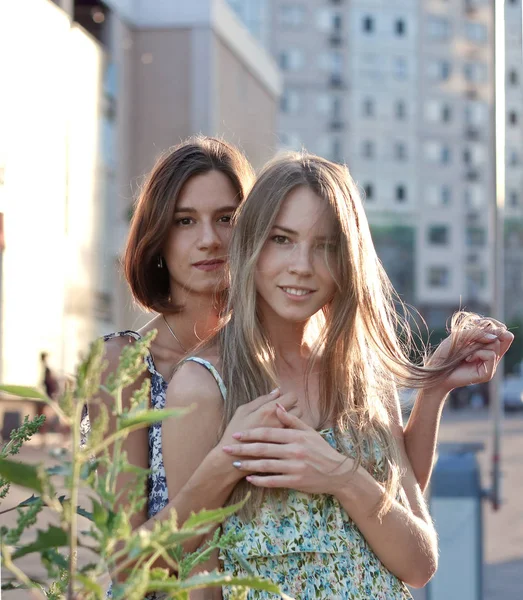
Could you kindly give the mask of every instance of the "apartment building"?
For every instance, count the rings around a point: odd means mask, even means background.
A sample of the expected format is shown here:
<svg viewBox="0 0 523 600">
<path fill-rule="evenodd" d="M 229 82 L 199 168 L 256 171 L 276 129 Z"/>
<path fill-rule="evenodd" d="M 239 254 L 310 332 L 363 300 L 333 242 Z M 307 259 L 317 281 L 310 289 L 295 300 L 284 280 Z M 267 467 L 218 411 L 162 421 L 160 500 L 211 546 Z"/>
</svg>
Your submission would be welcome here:
<svg viewBox="0 0 523 600">
<path fill-rule="evenodd" d="M 416 305 L 432 327 L 442 327 L 451 312 L 461 306 L 488 313 L 492 295 L 492 233 L 489 229 L 489 211 L 494 199 L 493 112 L 493 3 L 487 0 L 397 0 L 270 0 L 260 18 L 271 23 L 268 44 L 285 76 L 278 130 L 280 146 L 298 149 L 303 147 L 337 161 L 346 161 L 363 194 L 376 245 L 388 273 L 405 300 Z M 506 309 L 507 319 L 523 313 L 523 304 L 513 301 L 523 295 L 521 168 L 522 145 L 521 134 L 521 0 L 507 0 L 507 196 Z M 247 12 L 252 0 L 229 0 Z M 264 29 L 258 25 L 252 25 L 253 34 Z"/>
<path fill-rule="evenodd" d="M 118 266 L 126 235 L 134 197 L 142 179 L 161 152 L 193 133 L 220 135 L 241 146 L 257 168 L 273 154 L 276 144 L 275 130 L 281 84 L 278 67 L 224 0 L 169 0 L 107 0 L 5 0 L 0 5 L 0 47 L 4 92 L 0 97 L 0 373 L 0 381 L 33 385 L 40 380 L 39 353 L 49 351 L 51 367 L 70 374 L 91 339 L 119 328 L 139 327 L 145 317 L 133 306 Z"/>
</svg>

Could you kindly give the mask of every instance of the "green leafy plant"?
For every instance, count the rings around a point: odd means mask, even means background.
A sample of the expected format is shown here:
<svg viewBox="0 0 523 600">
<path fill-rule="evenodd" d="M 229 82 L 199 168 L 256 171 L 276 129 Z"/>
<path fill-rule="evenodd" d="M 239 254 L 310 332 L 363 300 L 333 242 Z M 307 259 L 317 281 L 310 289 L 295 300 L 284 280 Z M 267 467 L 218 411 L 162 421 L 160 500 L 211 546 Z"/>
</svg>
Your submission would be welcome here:
<svg viewBox="0 0 523 600">
<path fill-rule="evenodd" d="M 191 538 L 207 535 L 242 505 L 198 512 L 180 525 L 173 510 L 168 520 L 156 522 L 152 530 L 131 531 L 131 517 L 147 503 L 144 492 L 148 471 L 130 464 L 122 448 L 124 440 L 131 432 L 171 417 L 181 417 L 187 410 L 149 410 L 149 379 L 133 394 L 130 409 L 123 409 L 122 391 L 136 381 L 145 370 L 144 360 L 154 333 L 124 348 L 117 370 L 101 384 L 101 375 L 105 368 L 102 341 L 93 342 L 88 356 L 78 368 L 75 384 L 68 387 L 58 401 L 51 400 L 36 390 L 19 386 L 0 386 L 3 391 L 23 397 L 37 398 L 48 403 L 72 432 L 71 455 L 61 457 L 57 466 L 46 469 L 43 464 L 30 465 L 9 458 L 42 426 L 44 417 L 26 420 L 0 452 L 0 500 L 6 496 L 12 483 L 33 490 L 33 495 L 12 509 L 18 512 L 16 526 L 0 526 L 2 563 L 9 576 L 2 579 L 2 590 L 28 589 L 34 598 L 99 600 L 106 597 L 107 573 L 113 582 L 112 593 L 114 600 L 138 600 L 153 592 L 163 592 L 166 598 L 188 599 L 191 590 L 228 585 L 232 587 L 236 598 L 245 598 L 249 587 L 279 593 L 275 585 L 250 575 L 243 578 L 234 578 L 218 571 L 194 573 L 194 569 L 203 564 L 214 551 L 232 547 L 237 538 L 215 532 L 211 540 L 194 552 L 185 554 L 182 544 Z M 47 574 L 45 582 L 29 577 L 18 565 L 19 559 L 33 553 L 38 553 Z M 100 415 L 85 440 L 81 440 L 83 406 L 99 401 Z M 114 398 L 115 432 L 108 433 L 109 412 L 98 396 L 100 388 Z M 117 476 L 123 472 L 130 472 L 135 476 L 123 502 L 122 490 L 117 491 Z M 57 524 L 49 524 L 45 530 L 35 530 L 37 517 L 43 511 L 51 511 Z M 86 561 L 78 561 L 78 551 L 93 558 Z M 80 506 L 79 497 L 87 498 L 88 508 Z M 170 569 L 154 566 L 160 558 Z M 59 495 L 58 488 L 65 488 L 65 494 Z"/>
</svg>

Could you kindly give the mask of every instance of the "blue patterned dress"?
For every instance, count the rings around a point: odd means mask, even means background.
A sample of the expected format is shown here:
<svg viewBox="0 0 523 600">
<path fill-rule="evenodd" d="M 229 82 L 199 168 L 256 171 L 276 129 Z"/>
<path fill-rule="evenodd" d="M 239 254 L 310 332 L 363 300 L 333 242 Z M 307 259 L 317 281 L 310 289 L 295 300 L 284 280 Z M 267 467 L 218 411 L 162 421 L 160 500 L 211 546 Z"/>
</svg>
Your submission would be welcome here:
<svg viewBox="0 0 523 600">
<path fill-rule="evenodd" d="M 149 445 L 149 466 L 151 470 L 148 480 L 148 497 L 147 510 L 148 518 L 153 517 L 167 505 L 168 501 L 167 483 L 162 452 L 162 428 L 161 423 L 155 423 L 149 429 L 148 435 Z M 166 393 L 168 383 L 156 369 L 154 363 L 152 355 L 148 354 L 145 359 L 151 382 L 150 406 L 154 409 L 165 409 Z M 140 333 L 130 330 L 104 335 L 104 341 L 119 337 L 129 337 L 137 340 L 141 339 Z M 88 435 L 90 429 L 89 416 L 85 408 L 82 419 L 81 432 L 82 439 Z M 160 600 L 165 595 L 153 594 L 148 596 L 146 600 Z M 110 588 L 107 593 L 107 597 L 112 597 Z"/>
</svg>

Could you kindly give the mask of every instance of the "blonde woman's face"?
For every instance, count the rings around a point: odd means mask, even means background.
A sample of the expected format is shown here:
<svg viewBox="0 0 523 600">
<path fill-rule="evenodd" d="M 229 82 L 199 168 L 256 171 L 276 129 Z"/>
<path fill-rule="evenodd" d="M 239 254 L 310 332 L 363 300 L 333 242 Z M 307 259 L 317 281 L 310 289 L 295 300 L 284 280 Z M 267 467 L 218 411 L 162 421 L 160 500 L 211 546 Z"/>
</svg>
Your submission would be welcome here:
<svg viewBox="0 0 523 600">
<path fill-rule="evenodd" d="M 267 240 L 260 254 L 256 269 L 255 280 L 258 295 L 259 307 L 264 315 L 275 314 L 281 318 L 295 322 L 304 322 L 331 301 L 336 291 L 336 248 L 333 241 L 335 233 L 335 220 L 326 203 L 309 188 L 302 186 L 293 190 L 284 201 Z"/>
</svg>

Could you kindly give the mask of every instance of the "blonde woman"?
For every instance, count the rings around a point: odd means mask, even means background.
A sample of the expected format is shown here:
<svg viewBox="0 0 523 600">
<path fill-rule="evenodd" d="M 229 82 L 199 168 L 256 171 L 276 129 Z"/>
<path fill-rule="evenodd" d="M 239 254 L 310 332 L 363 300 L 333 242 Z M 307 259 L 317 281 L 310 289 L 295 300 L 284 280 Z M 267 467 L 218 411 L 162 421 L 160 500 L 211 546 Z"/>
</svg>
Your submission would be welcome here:
<svg viewBox="0 0 523 600">
<path fill-rule="evenodd" d="M 183 420 L 164 422 L 163 451 L 169 491 L 178 499 L 191 490 L 198 506 L 241 499 L 251 492 L 246 506 L 222 526 L 243 536 L 234 551 L 220 556 L 224 570 L 232 574 L 256 573 L 277 583 L 293 598 L 401 599 L 410 597 L 404 583 L 423 587 L 437 568 L 437 539 L 406 450 L 396 385 L 422 388 L 410 445 L 421 454 L 420 471 L 423 486 L 430 475 L 440 405 L 448 392 L 455 387 L 489 379 L 512 338 L 499 323 L 463 313 L 454 318 L 451 336 L 423 366 L 413 364 L 398 337 L 400 330 L 408 335 L 408 326 L 396 316 L 392 289 L 376 255 L 360 199 L 347 169 L 315 156 L 300 154 L 278 158 L 264 169 L 245 202 L 238 209 L 230 250 L 229 316 L 221 330 L 199 355 L 188 358 L 175 374 L 167 392 L 167 406 L 197 405 L 195 410 Z M 245 402 L 273 390 L 295 398 L 302 417 L 290 414 L 283 405 Z M 238 415 L 253 417 L 261 412 L 275 412 L 281 426 L 236 427 Z M 207 480 L 214 490 L 206 499 L 194 483 Z M 269 598 L 268 593 L 251 591 L 249 598 Z M 416 438 L 423 431 L 431 433 L 426 443 Z M 230 598 L 230 589 L 223 588 L 223 598 Z"/>
</svg>

